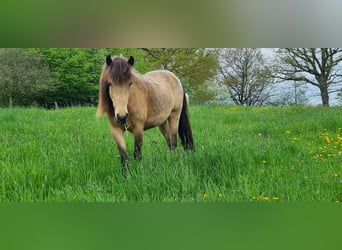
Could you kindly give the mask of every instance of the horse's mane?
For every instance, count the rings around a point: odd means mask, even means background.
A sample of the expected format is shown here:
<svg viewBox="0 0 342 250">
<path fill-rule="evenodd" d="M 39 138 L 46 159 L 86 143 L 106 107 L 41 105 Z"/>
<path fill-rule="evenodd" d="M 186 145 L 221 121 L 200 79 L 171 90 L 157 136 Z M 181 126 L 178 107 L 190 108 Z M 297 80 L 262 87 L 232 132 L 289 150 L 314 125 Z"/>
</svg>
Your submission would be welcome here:
<svg viewBox="0 0 342 250">
<path fill-rule="evenodd" d="M 109 73 L 114 82 L 118 83 L 122 83 L 127 81 L 131 78 L 132 74 L 131 72 L 132 68 L 132 66 L 128 64 L 126 59 L 122 57 L 114 57 L 112 63 L 108 66 L 106 67 L 109 67 Z"/>
</svg>

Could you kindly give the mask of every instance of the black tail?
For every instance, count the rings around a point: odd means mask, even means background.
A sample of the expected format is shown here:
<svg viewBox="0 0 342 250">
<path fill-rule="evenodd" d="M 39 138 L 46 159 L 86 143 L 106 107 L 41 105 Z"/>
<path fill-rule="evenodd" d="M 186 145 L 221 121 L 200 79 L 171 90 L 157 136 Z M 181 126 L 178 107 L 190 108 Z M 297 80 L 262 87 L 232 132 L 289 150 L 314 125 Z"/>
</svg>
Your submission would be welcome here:
<svg viewBox="0 0 342 250">
<path fill-rule="evenodd" d="M 189 119 L 188 110 L 188 104 L 185 93 L 184 92 L 183 101 L 183 106 L 180 117 L 178 131 L 181 142 L 185 150 L 194 150 L 195 148 L 192 132 L 190 123 Z"/>
</svg>

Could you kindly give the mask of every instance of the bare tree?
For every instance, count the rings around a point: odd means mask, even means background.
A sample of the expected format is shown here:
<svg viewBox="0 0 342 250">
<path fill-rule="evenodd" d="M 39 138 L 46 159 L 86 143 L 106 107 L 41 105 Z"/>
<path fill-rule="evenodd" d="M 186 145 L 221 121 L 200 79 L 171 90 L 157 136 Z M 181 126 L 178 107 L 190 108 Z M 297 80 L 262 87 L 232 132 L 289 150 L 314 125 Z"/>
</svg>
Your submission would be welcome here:
<svg viewBox="0 0 342 250">
<path fill-rule="evenodd" d="M 277 93 L 275 99 L 270 102 L 270 104 L 275 105 L 286 105 L 284 106 L 293 105 L 305 105 L 308 101 L 308 99 L 306 95 L 307 90 L 307 86 L 306 83 L 293 81 L 292 83 L 286 81 L 286 85 L 282 86 L 278 85 L 277 88 Z"/>
<path fill-rule="evenodd" d="M 220 50 L 219 68 L 220 74 L 219 81 L 226 85 L 231 96 L 235 104 L 252 106 L 257 105 L 262 105 L 265 101 L 269 99 L 271 95 L 269 91 L 269 87 L 272 80 L 269 76 L 268 71 L 265 65 L 265 61 L 263 57 L 260 49 L 254 48 L 235 48 L 233 49 L 226 49 Z"/>
<path fill-rule="evenodd" d="M 339 67 L 342 60 L 342 49 L 338 48 L 287 48 L 278 50 L 279 62 L 277 66 L 277 70 L 276 78 L 285 81 L 305 82 L 319 88 L 323 106 L 329 106 L 329 93 L 340 91 L 336 88 L 338 83 L 342 83 L 342 77 L 341 70 Z"/>
</svg>

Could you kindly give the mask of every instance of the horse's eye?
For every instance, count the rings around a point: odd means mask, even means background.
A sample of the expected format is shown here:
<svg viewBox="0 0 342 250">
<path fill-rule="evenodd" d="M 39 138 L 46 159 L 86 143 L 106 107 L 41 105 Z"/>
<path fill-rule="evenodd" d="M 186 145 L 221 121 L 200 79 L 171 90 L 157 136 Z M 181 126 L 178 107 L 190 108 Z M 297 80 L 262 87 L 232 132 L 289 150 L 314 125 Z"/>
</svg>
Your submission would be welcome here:
<svg viewBox="0 0 342 250">
<path fill-rule="evenodd" d="M 129 85 L 130 87 L 132 84 L 132 82 L 130 82 Z"/>
</svg>

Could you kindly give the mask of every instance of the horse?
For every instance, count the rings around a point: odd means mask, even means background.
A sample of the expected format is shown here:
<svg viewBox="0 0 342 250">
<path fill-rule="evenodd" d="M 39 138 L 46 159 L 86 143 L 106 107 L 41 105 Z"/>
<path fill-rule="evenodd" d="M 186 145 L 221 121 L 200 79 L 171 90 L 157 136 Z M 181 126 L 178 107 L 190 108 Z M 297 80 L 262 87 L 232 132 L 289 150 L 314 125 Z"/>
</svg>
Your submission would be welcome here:
<svg viewBox="0 0 342 250">
<path fill-rule="evenodd" d="M 177 130 L 184 150 L 195 150 L 195 146 L 193 138 L 191 126 L 188 113 L 188 96 L 184 91 L 181 83 L 178 77 L 172 72 L 165 70 L 157 70 L 148 72 L 142 75 L 133 69 L 134 57 L 130 56 L 128 60 L 121 56 L 114 56 L 108 55 L 102 69 L 99 85 L 99 99 L 96 114 L 97 117 L 106 114 L 109 121 L 111 134 L 118 147 L 121 163 L 123 173 L 126 175 L 128 168 L 128 156 L 123 132 L 128 131 L 132 133 L 134 137 L 134 158 L 140 160 L 142 156 L 143 134 L 145 130 L 157 127 L 165 138 L 167 144 L 170 150 L 177 148 Z"/>
</svg>

